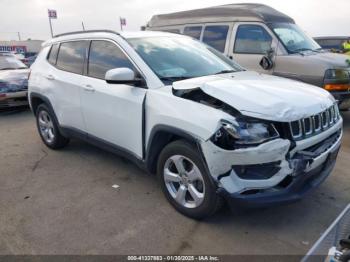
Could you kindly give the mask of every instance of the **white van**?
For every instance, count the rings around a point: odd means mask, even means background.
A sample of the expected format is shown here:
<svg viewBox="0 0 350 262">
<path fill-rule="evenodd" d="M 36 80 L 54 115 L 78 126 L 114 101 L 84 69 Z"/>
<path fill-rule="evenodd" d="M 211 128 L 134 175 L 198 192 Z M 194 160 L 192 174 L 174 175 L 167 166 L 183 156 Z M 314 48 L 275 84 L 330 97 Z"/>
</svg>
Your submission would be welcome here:
<svg viewBox="0 0 350 262">
<path fill-rule="evenodd" d="M 249 70 L 295 79 L 321 87 L 331 92 L 340 103 L 341 109 L 348 109 L 350 105 L 350 61 L 348 56 L 331 53 L 322 49 L 313 39 L 305 34 L 295 23 L 293 19 L 268 6 L 257 4 L 231 4 L 221 6 L 153 16 L 147 25 L 146 30 L 165 31 L 191 36 L 217 49 Z"/>
</svg>

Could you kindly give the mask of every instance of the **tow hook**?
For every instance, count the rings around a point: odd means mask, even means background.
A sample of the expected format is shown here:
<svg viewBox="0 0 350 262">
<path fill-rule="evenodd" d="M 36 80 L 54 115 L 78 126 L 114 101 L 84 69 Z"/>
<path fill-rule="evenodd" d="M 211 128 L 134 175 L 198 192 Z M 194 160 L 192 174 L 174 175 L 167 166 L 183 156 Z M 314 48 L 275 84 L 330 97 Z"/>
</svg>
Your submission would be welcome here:
<svg viewBox="0 0 350 262">
<path fill-rule="evenodd" d="M 306 151 L 300 151 L 294 155 L 292 159 L 288 160 L 290 167 L 290 168 L 294 170 L 292 176 L 297 176 L 304 172 L 306 168 L 312 164 L 313 162 L 314 157 L 316 157 L 314 153 Z"/>
</svg>

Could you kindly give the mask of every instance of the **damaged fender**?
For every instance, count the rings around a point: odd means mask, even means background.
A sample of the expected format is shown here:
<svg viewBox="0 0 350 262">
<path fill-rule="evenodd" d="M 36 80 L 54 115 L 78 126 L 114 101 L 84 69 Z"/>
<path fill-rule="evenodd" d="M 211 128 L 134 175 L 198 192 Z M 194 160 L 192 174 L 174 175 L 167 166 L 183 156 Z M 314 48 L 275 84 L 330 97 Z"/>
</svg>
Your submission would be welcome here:
<svg viewBox="0 0 350 262">
<path fill-rule="evenodd" d="M 220 126 L 220 119 L 226 119 L 229 121 L 235 121 L 234 117 L 225 112 L 206 105 L 201 104 L 193 101 L 174 96 L 171 91 L 172 87 L 168 86 L 148 93 L 146 99 L 146 108 L 145 112 L 146 120 L 146 144 L 148 144 L 153 127 L 160 125 L 172 126 L 185 132 L 197 139 L 199 141 L 206 141 L 217 131 Z"/>
</svg>

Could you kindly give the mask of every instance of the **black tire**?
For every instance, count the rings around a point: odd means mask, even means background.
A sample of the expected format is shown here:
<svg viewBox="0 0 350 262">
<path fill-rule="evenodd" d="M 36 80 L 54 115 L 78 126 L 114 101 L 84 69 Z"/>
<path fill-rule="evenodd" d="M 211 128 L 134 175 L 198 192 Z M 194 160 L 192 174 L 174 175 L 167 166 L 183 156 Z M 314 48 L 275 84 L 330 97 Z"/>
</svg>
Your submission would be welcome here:
<svg viewBox="0 0 350 262">
<path fill-rule="evenodd" d="M 37 107 L 36 114 L 35 113 L 36 117 L 37 128 L 40 136 L 42 140 L 46 146 L 52 149 L 59 149 L 64 147 L 69 143 L 69 139 L 65 137 L 60 133 L 56 119 L 54 116 L 54 114 L 46 104 L 41 104 Z M 48 117 L 51 121 L 52 125 L 51 130 L 52 135 L 53 133 L 53 138 L 49 140 L 45 138 L 42 131 L 39 123 L 39 119 L 42 114 L 47 114 Z"/>
<path fill-rule="evenodd" d="M 158 159 L 157 168 L 157 175 L 160 181 L 162 189 L 166 197 L 175 209 L 186 216 L 196 219 L 202 219 L 211 216 L 221 208 L 223 201 L 221 197 L 216 193 L 216 187 L 207 172 L 203 162 L 197 149 L 191 144 L 185 141 L 179 140 L 173 142 L 169 144 L 162 150 Z M 176 156 L 178 155 L 183 156 L 188 159 L 192 161 L 198 168 L 203 178 L 201 182 L 205 189 L 204 197 L 201 204 L 196 207 L 186 207 L 178 203 L 175 199 L 170 193 L 166 185 L 164 174 L 164 169 L 167 162 L 172 156 Z"/>
</svg>

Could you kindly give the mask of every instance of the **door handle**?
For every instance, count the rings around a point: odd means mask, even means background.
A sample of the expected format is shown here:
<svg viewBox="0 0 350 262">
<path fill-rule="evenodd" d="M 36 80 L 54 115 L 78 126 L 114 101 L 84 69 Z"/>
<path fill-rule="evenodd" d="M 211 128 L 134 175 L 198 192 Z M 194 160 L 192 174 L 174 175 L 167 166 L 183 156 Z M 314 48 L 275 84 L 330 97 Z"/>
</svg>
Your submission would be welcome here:
<svg viewBox="0 0 350 262">
<path fill-rule="evenodd" d="M 52 75 L 50 74 L 45 77 L 49 80 L 55 80 L 55 77 Z"/>
<path fill-rule="evenodd" d="M 84 90 L 88 92 L 93 92 L 96 90 L 90 85 L 85 85 Z"/>
</svg>

